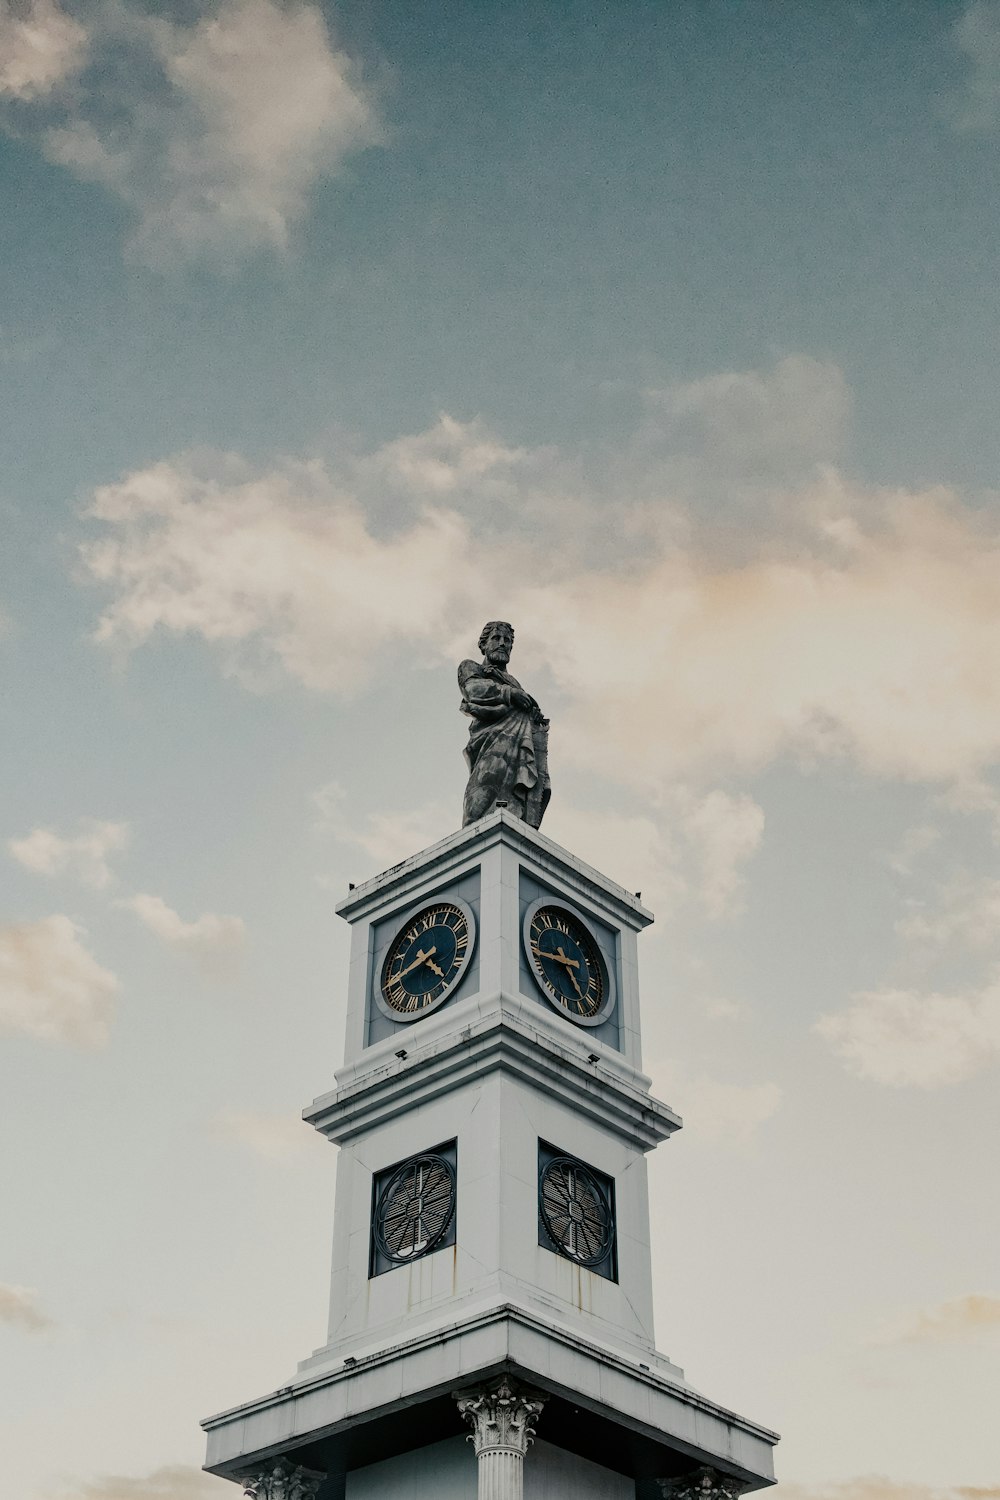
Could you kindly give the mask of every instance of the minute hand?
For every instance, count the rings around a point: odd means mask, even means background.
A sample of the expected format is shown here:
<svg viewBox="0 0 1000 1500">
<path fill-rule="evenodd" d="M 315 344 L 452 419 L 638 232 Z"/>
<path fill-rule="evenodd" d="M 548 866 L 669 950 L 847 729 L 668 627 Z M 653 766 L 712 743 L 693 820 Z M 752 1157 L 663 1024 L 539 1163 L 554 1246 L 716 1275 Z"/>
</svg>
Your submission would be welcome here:
<svg viewBox="0 0 1000 1500">
<path fill-rule="evenodd" d="M 432 946 L 425 952 L 419 949 L 415 959 L 409 966 L 398 973 L 390 976 L 392 982 L 398 982 L 404 977 L 421 964 L 427 962 L 436 952 L 436 946 Z M 437 966 L 431 965 L 432 968 Z"/>
<path fill-rule="evenodd" d="M 569 970 L 569 977 L 580 1001 L 583 1002 L 584 997 L 579 985 L 576 975 L 571 967 Z M 560 961 L 575 967 L 579 967 L 578 961 L 569 960 L 565 956 L 561 947 L 557 951 L 557 955 Z"/>
<path fill-rule="evenodd" d="M 532 950 L 538 957 L 552 960 L 574 968 L 579 968 L 579 961 L 567 957 L 560 948 L 555 952 L 551 952 L 541 949 L 534 945 Z"/>
</svg>

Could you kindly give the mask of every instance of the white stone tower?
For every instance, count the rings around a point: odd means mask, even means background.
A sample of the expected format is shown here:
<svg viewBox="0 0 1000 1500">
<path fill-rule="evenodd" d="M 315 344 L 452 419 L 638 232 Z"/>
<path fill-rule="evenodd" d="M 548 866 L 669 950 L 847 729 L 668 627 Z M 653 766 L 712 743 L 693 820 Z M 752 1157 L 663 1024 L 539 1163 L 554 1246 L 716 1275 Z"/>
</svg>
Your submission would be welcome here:
<svg viewBox="0 0 1000 1500">
<path fill-rule="evenodd" d="M 637 899 L 502 808 L 353 890 L 337 910 L 353 927 L 345 1059 L 332 1090 L 305 1110 L 306 1119 L 339 1147 L 328 1339 L 279 1390 L 207 1420 L 209 1471 L 240 1482 L 254 1500 L 615 1500 L 730 1500 L 771 1483 L 774 1433 L 719 1407 L 686 1384 L 682 1371 L 654 1349 L 646 1153 L 681 1125 L 678 1116 L 651 1096 L 641 1065 L 637 933 L 653 919 Z"/>
</svg>

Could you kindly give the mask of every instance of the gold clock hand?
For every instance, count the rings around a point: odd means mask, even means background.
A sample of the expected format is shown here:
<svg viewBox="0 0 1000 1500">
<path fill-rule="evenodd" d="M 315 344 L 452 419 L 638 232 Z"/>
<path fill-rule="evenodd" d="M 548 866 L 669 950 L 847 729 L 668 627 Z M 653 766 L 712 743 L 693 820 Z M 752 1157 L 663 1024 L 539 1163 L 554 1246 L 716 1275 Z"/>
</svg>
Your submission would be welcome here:
<svg viewBox="0 0 1000 1500">
<path fill-rule="evenodd" d="M 425 961 L 428 967 L 441 978 L 445 977 L 444 970 L 434 963 L 433 963 L 429 957 Z"/>
<path fill-rule="evenodd" d="M 555 952 L 550 952 L 546 950 L 542 950 L 533 945 L 531 950 L 538 958 L 547 958 L 575 968 L 579 968 L 579 961 L 566 957 L 561 947 Z"/>
<path fill-rule="evenodd" d="M 417 955 L 413 962 L 401 971 L 395 974 L 390 974 L 389 978 L 391 982 L 396 983 L 421 964 L 429 960 L 436 952 L 436 946 L 433 946 L 425 953 L 422 949 L 418 951 Z M 431 965 L 432 969 L 437 966 Z"/>
<path fill-rule="evenodd" d="M 572 983 L 581 1002 L 583 1001 L 584 997 L 572 968 L 568 971 Z M 578 962 L 567 959 L 560 946 L 557 951 L 557 955 L 560 960 L 567 964 L 572 964 L 578 968 Z"/>
</svg>

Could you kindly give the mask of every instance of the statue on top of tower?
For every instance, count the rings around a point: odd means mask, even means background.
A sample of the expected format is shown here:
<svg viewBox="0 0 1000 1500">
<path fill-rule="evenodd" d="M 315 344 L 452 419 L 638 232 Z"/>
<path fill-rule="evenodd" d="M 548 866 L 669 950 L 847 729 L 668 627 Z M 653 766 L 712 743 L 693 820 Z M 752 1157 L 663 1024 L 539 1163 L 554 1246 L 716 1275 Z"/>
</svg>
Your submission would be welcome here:
<svg viewBox="0 0 1000 1500">
<path fill-rule="evenodd" d="M 551 794 L 547 760 L 549 720 L 543 716 L 536 701 L 507 670 L 515 634 L 509 622 L 491 621 L 484 626 L 478 643 L 484 659 L 481 663 L 467 658 L 458 667 L 458 681 L 462 694 L 461 711 L 472 718 L 465 755 L 470 773 L 464 799 L 463 827 L 494 810 L 499 800 L 535 829 L 539 827 Z"/>
</svg>

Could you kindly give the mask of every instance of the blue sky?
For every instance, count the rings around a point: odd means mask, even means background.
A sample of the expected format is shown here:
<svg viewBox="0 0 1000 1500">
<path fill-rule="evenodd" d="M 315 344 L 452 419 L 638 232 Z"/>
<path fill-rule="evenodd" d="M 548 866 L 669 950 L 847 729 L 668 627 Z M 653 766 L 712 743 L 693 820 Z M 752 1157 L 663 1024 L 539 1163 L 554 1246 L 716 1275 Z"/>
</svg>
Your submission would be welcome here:
<svg viewBox="0 0 1000 1500">
<path fill-rule="evenodd" d="M 0 401 L 0 682 L 8 709 L 0 863 L 0 1068 L 5 1119 L 0 1337 L 13 1376 L 0 1429 L 18 1500 L 198 1500 L 224 1491 L 201 1475 L 198 1418 L 278 1385 L 323 1336 L 334 1153 L 296 1119 L 339 1064 L 347 949 L 331 907 L 347 886 L 455 829 L 464 785 L 454 668 L 494 615 L 516 624 L 514 668 L 551 715 L 554 795 L 544 831 L 643 895 L 658 917 L 642 945 L 646 1069 L 688 1127 L 652 1161 L 659 1343 L 704 1391 L 785 1433 L 777 1462 L 786 1500 L 944 1500 L 1000 1487 L 990 1408 L 1000 1336 L 996 1190 L 989 1162 L 1000 1051 L 1000 744 L 998 515 L 1000 4 L 516 4 L 280 4 L 275 0 L 141 7 L 128 0 L 0 0 Z"/>
</svg>

